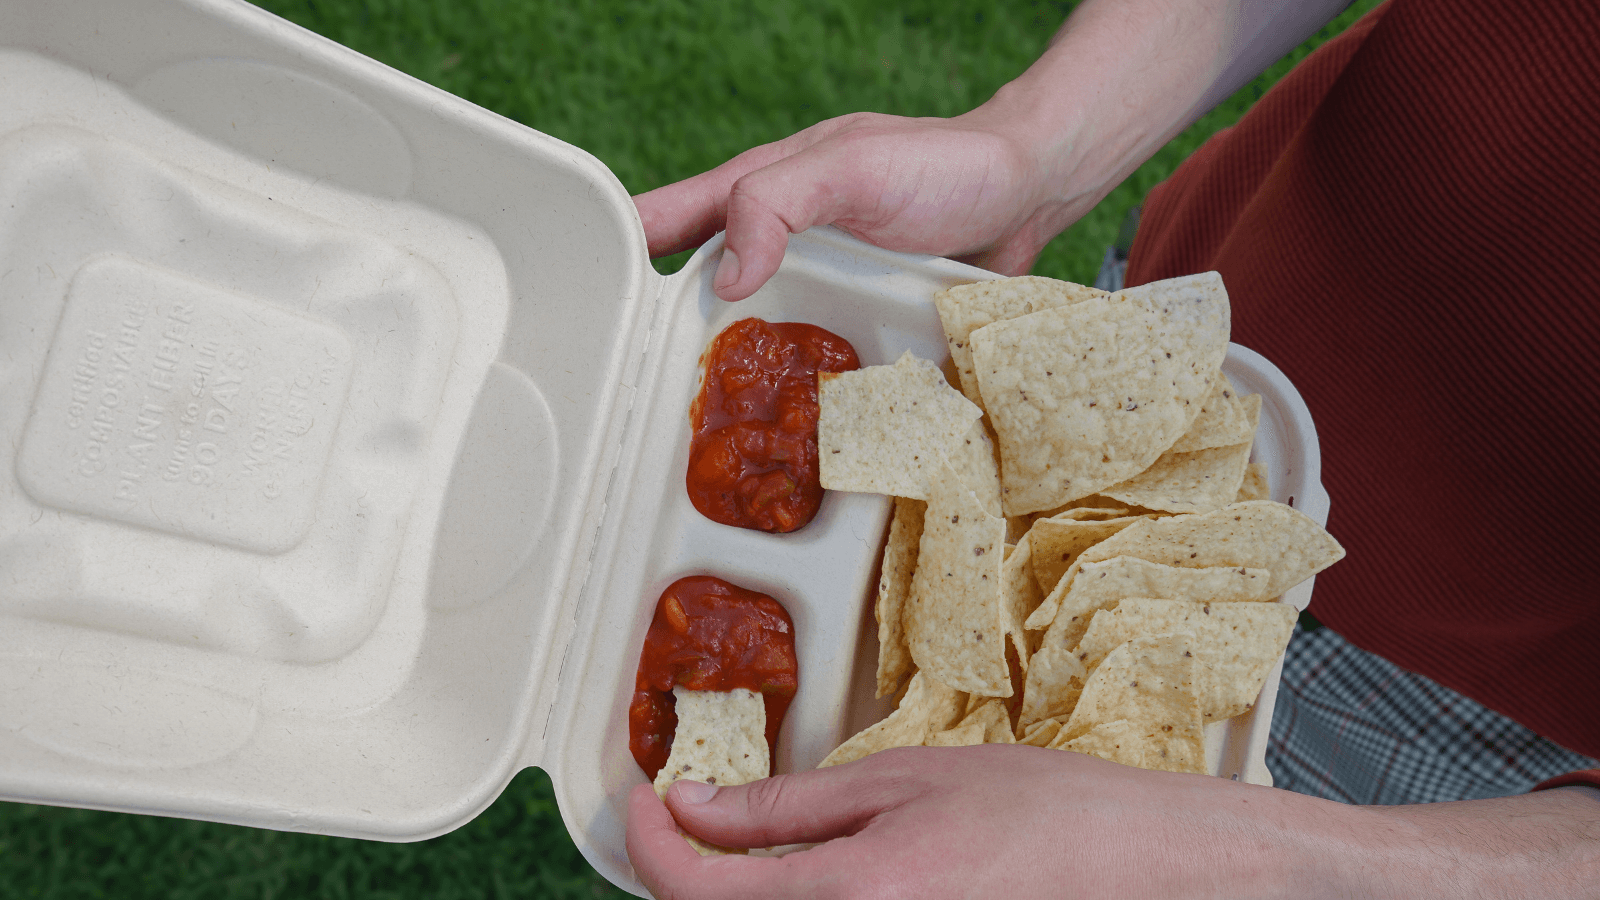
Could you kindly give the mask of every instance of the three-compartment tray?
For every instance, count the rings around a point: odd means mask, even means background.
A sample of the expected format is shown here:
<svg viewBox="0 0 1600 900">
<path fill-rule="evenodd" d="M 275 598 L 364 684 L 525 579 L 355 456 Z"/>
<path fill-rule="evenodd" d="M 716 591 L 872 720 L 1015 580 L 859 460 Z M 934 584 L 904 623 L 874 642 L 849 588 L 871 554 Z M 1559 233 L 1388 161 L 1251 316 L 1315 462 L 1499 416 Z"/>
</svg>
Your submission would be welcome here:
<svg viewBox="0 0 1600 900">
<path fill-rule="evenodd" d="M 0 797 L 384 840 L 424 839 L 456 828 L 487 806 L 522 767 L 547 768 L 573 840 L 608 879 L 639 892 L 623 848 L 625 794 L 644 778 L 627 752 L 626 710 L 643 635 L 659 591 L 682 574 L 711 573 L 780 598 L 796 622 L 802 685 L 780 736 L 779 771 L 806 768 L 888 707 L 871 699 L 876 643 L 869 596 L 889 508 L 884 497 L 831 493 L 811 525 L 785 536 L 715 526 L 691 509 L 682 487 L 700 352 L 719 329 L 742 316 L 815 323 L 851 340 L 864 364 L 891 363 L 907 348 L 936 361 L 946 356 L 932 293 L 993 275 L 945 260 L 887 253 L 825 228 L 795 237 L 780 273 L 750 301 L 725 305 L 709 291 L 721 241 L 708 243 L 677 276 L 656 276 L 628 193 L 596 159 L 232 0 L 27 0 L 0 12 L 0 353 Z M 1266 397 L 1255 459 L 1268 463 L 1275 496 L 1324 521 L 1315 433 L 1294 388 L 1261 357 L 1235 346 L 1224 366 L 1239 388 Z M 1207 752 L 1219 775 L 1258 782 L 1277 675 L 1252 714 L 1211 730 Z M 1286 599 L 1304 607 L 1309 582 Z"/>
</svg>

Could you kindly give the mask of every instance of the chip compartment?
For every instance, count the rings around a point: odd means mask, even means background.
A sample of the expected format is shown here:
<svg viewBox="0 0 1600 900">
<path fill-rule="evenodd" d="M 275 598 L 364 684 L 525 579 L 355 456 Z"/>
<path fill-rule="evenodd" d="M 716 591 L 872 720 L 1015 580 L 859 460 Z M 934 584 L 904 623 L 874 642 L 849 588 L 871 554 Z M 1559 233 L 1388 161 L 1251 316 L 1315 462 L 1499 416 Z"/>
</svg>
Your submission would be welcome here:
<svg viewBox="0 0 1600 900">
<path fill-rule="evenodd" d="M 778 536 L 713 524 L 693 510 L 682 487 L 701 352 L 721 328 L 743 316 L 817 324 L 851 341 L 864 365 L 893 363 L 905 349 L 940 362 L 947 356 L 932 293 L 994 275 L 947 260 L 880 251 L 829 228 L 795 236 L 778 275 L 750 300 L 725 305 L 709 289 L 722 244 L 715 238 L 669 279 L 651 270 L 637 216 L 623 186 L 595 159 L 234 0 L 27 1 L 0 6 L 0 287 L 0 678 L 0 797 L 381 840 L 427 839 L 468 822 L 526 765 L 547 769 L 573 840 L 606 878 L 640 894 L 623 847 L 626 793 L 645 780 L 627 750 L 627 707 L 644 634 L 659 592 L 680 576 L 708 573 L 779 598 L 795 620 L 801 683 L 780 737 L 777 771 L 806 769 L 890 707 L 872 698 L 877 639 L 870 606 L 891 503 L 882 497 L 831 492 L 806 528 Z M 1255 458 L 1270 468 L 1273 496 L 1325 522 L 1315 430 L 1293 386 L 1260 355 L 1232 346 L 1224 367 L 1238 388 L 1265 396 Z M 1267 784 L 1263 757 L 1277 673 L 1253 713 L 1208 730 L 1208 755 L 1221 776 Z M 1310 582 L 1284 598 L 1303 609 Z"/>
</svg>

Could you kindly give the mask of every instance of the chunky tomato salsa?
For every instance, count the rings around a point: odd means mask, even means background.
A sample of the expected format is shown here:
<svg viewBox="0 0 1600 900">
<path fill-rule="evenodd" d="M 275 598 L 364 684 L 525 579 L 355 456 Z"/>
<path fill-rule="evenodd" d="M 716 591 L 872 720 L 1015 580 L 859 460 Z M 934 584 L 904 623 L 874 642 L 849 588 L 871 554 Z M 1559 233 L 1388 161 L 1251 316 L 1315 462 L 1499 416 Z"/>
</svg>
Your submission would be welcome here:
<svg viewBox="0 0 1600 900">
<path fill-rule="evenodd" d="M 802 323 L 769 323 L 753 318 L 738 321 L 721 332 L 707 351 L 701 391 L 690 411 L 694 426 L 686 483 L 690 499 L 699 512 L 716 522 L 774 533 L 792 532 L 809 522 L 819 508 L 823 492 L 819 479 L 817 444 L 817 373 L 852 371 L 861 365 L 849 342 L 823 329 Z"/>
<path fill-rule="evenodd" d="M 742 687 L 764 695 L 768 749 L 773 752 L 780 725 L 797 686 L 797 664 L 792 619 L 775 599 L 710 576 L 692 576 L 675 581 L 661 596 L 644 644 L 629 712 L 630 749 L 636 761 L 652 779 L 667 762 L 677 724 L 672 689 L 678 684 L 695 691 L 724 691 Z"/>
</svg>

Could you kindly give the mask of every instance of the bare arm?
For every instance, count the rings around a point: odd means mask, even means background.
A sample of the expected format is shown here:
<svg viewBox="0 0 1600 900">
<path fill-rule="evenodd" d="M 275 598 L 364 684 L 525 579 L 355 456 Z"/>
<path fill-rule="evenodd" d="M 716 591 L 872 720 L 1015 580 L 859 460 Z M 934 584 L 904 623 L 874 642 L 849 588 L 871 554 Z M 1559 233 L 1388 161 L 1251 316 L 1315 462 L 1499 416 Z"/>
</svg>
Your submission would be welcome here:
<svg viewBox="0 0 1600 900">
<path fill-rule="evenodd" d="M 1409 806 L 1364 808 L 1371 825 L 1366 840 L 1372 878 L 1367 896 L 1431 898 L 1570 898 L 1600 896 L 1600 802 L 1586 788 L 1562 788 L 1513 797 Z"/>
</svg>

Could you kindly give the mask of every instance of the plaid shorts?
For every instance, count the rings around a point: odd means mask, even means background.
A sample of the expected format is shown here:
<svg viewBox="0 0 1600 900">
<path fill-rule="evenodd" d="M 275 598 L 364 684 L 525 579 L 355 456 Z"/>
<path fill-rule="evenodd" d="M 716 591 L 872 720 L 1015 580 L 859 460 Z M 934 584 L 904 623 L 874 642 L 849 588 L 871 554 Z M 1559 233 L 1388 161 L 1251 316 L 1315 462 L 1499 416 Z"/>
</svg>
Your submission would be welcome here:
<svg viewBox="0 0 1600 900">
<path fill-rule="evenodd" d="M 1405 804 L 1494 797 L 1524 793 L 1542 781 L 1571 771 L 1600 768 L 1600 762 L 1558 746 L 1509 719 L 1456 692 L 1359 649 L 1325 626 L 1307 630 L 1297 626 L 1287 651 L 1266 760 L 1278 788 L 1354 804 Z"/>
</svg>

